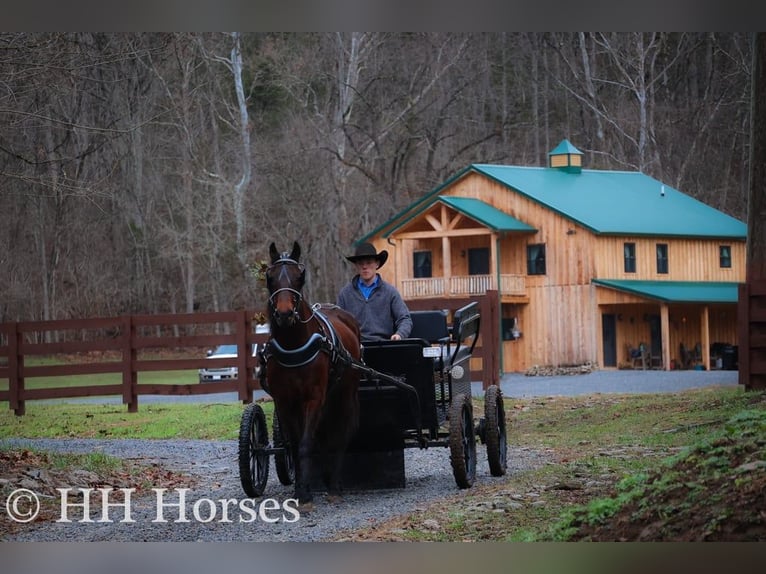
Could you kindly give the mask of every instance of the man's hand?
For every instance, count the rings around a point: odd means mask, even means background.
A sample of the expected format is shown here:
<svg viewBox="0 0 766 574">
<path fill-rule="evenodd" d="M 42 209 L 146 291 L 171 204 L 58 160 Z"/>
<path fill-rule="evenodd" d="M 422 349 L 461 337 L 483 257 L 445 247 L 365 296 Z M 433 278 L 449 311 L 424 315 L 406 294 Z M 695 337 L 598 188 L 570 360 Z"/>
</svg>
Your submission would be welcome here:
<svg viewBox="0 0 766 574">
<path fill-rule="evenodd" d="M 401 340 L 401 336 L 397 333 L 396 333 L 392 335 L 390 339 L 394 341 L 396 341 Z"/>
</svg>

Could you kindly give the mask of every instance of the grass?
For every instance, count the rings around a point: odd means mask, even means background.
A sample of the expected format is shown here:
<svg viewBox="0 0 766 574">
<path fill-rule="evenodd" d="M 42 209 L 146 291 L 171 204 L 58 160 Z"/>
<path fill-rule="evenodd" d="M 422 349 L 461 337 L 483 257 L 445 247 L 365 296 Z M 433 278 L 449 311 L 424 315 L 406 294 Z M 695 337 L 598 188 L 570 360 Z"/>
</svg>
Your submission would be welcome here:
<svg viewBox="0 0 766 574">
<path fill-rule="evenodd" d="M 551 530 L 551 537 L 556 540 L 569 540 L 575 537 L 589 540 L 607 530 L 611 536 L 643 536 L 648 530 L 656 539 L 681 540 L 685 539 L 728 540 L 763 540 L 765 525 L 762 513 L 763 491 L 766 486 L 766 441 L 766 409 L 745 409 L 734 415 L 721 427 L 649 471 L 629 477 L 619 483 L 612 498 L 596 500 L 568 511 Z M 613 518 L 619 515 L 631 517 L 634 523 L 623 524 Z"/>
<path fill-rule="evenodd" d="M 50 388 L 64 388 L 95 385 L 113 385 L 122 383 L 122 376 L 120 372 L 110 373 L 58 376 L 29 377 L 25 379 L 25 388 L 29 389 Z M 196 369 L 185 369 L 183 370 L 153 371 L 138 372 L 138 384 L 193 384 L 198 383 L 198 374 Z M 76 363 L 115 363 L 119 369 L 120 356 L 114 356 L 80 357 L 71 355 L 55 356 L 34 356 L 27 359 L 25 363 L 28 367 L 62 365 Z M 167 358 L 160 355 L 147 353 L 141 356 L 141 360 L 149 360 Z M 0 378 L 0 390 L 9 390 L 9 380 Z M 202 355 L 198 354 L 192 358 L 197 358 Z"/>
<path fill-rule="evenodd" d="M 54 470 L 65 470 L 73 468 L 85 470 L 100 474 L 111 473 L 117 471 L 123 471 L 127 468 L 125 462 L 118 458 L 99 452 L 82 454 L 50 452 L 32 448 L 26 448 L 20 454 L 0 444 L 0 460 L 5 456 L 19 456 L 30 462 L 30 466 L 36 464 L 44 468 Z"/>
<path fill-rule="evenodd" d="M 53 388 L 64 388 L 97 385 L 113 385 L 122 383 L 122 373 L 103 373 L 101 374 L 93 374 L 66 376 L 42 377 L 30 377 L 25 380 L 25 389 Z M 198 383 L 198 375 L 196 370 L 172 370 L 168 371 L 162 371 L 142 372 L 138 374 L 138 384 L 177 384 L 181 385 Z M 0 381 L 0 390 L 8 390 L 9 386 L 8 379 Z"/>
<path fill-rule="evenodd" d="M 0 409 L 0 439 L 13 437 L 30 438 L 89 438 L 196 439 L 225 440 L 237 438 L 243 406 L 239 403 L 219 404 L 186 404 L 172 403 L 140 405 L 137 413 L 129 413 L 124 405 L 119 405 L 29 402 L 24 416 L 17 416 L 9 409 Z M 270 423 L 273 405 L 270 401 L 261 403 Z"/>
</svg>

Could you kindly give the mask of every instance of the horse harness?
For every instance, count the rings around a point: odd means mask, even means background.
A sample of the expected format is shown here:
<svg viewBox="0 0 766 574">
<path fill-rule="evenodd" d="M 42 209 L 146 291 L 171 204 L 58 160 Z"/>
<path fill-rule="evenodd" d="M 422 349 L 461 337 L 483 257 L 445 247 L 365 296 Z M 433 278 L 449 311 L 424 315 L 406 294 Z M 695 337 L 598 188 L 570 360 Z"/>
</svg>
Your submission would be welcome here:
<svg viewBox="0 0 766 574">
<path fill-rule="evenodd" d="M 353 364 L 354 360 L 344 346 L 334 327 L 326 315 L 318 310 L 322 307 L 316 303 L 312 308 L 312 317 L 317 319 L 320 328 L 320 332 L 313 333 L 303 345 L 295 349 L 286 349 L 272 337 L 266 343 L 258 355 L 262 366 L 260 373 L 262 387 L 268 391 L 268 386 L 265 379 L 266 373 L 265 364 L 272 359 L 276 360 L 280 366 L 287 368 L 297 368 L 307 365 L 314 361 L 321 351 L 328 354 L 330 358 L 330 383 L 339 381 L 345 368 Z"/>
</svg>

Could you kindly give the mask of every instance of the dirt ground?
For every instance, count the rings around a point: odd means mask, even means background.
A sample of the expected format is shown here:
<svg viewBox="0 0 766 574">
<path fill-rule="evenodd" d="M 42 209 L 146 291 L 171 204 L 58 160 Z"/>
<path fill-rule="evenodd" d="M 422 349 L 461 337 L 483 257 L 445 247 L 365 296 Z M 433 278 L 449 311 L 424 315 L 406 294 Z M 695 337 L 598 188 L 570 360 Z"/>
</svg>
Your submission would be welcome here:
<svg viewBox="0 0 766 574">
<path fill-rule="evenodd" d="M 96 471 L 87 469 L 78 464 L 70 465 L 60 468 L 53 462 L 49 454 L 22 449 L 20 450 L 0 450 L 0 540 L 12 540 L 13 533 L 28 527 L 25 523 L 11 520 L 6 506 L 10 501 L 11 493 L 20 489 L 28 489 L 38 494 L 41 501 L 40 509 L 35 521 L 56 520 L 60 515 L 60 508 L 56 503 L 59 488 L 72 488 L 73 493 L 84 487 L 95 488 L 136 488 L 136 496 L 142 495 L 143 485 L 171 488 L 178 486 L 188 486 L 192 480 L 190 477 L 167 470 L 158 465 L 140 466 L 130 463 L 124 463 L 114 468 L 100 469 Z M 25 506 L 25 501 L 21 500 L 18 508 L 21 515 L 30 509 Z M 119 494 L 115 494 L 115 501 L 119 502 Z"/>
<path fill-rule="evenodd" d="M 603 523 L 594 525 L 582 524 L 571 540 L 612 541 L 727 541 L 731 542 L 750 541 L 766 541 L 766 460 L 751 456 L 754 450 L 732 442 L 727 445 L 722 444 L 732 455 L 727 462 L 720 461 L 722 469 L 711 472 L 701 470 L 698 457 L 677 463 L 668 474 L 673 474 L 673 483 L 663 488 L 655 488 L 645 497 L 632 501 Z M 662 484 L 664 474 L 656 473 L 649 478 L 651 484 Z M 762 437 L 757 441 L 763 443 L 766 437 Z M 712 460 L 706 459 L 705 464 L 710 464 Z"/>
</svg>

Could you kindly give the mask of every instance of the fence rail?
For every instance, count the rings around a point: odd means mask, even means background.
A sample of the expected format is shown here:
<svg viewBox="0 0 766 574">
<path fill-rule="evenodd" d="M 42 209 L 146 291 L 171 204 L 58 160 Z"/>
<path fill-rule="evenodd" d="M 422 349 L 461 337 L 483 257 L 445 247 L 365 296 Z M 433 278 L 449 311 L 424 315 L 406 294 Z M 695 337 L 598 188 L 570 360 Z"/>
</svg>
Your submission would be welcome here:
<svg viewBox="0 0 766 574">
<path fill-rule="evenodd" d="M 140 315 L 72 320 L 0 323 L 0 386 L 7 378 L 8 390 L 0 388 L 0 402 L 6 401 L 17 416 L 25 413 L 26 401 L 33 400 L 120 395 L 129 412 L 137 412 L 140 395 L 197 395 L 236 391 L 238 399 L 245 403 L 252 402 L 254 391 L 261 387 L 253 375 L 259 359 L 250 352 L 252 344 L 264 344 L 270 335 L 255 332 L 254 310 L 241 310 L 213 313 Z M 491 292 L 474 299 L 480 301 L 482 318 L 481 337 L 473 357 L 482 363 L 480 368 L 472 368 L 471 380 L 482 380 L 483 387 L 498 383 L 499 372 L 495 352 L 498 315 L 497 292 Z M 141 383 L 139 375 L 148 372 L 233 366 L 237 366 L 238 378 L 223 382 L 178 384 Z M 33 378 L 108 375 L 118 374 L 121 382 L 38 388 L 27 388 L 27 382 Z M 446 309 L 470 300 L 432 298 L 409 302 L 413 309 Z M 235 344 L 239 350 L 235 359 L 209 359 L 201 350 L 223 344 Z M 68 359 L 84 355 L 87 360 L 54 364 L 27 365 L 30 357 L 62 356 Z M 171 358 L 161 355 L 170 351 L 187 356 Z M 215 333 L 224 324 L 228 333 Z M 198 354 L 199 358 L 188 358 L 188 354 Z"/>
<path fill-rule="evenodd" d="M 121 317 L 52 321 L 0 323 L 0 382 L 8 379 L 8 390 L 0 390 L 0 401 L 8 401 L 11 409 L 18 415 L 24 415 L 26 401 L 55 398 L 120 395 L 129 412 L 137 411 L 139 395 L 195 395 L 237 391 L 239 401 L 252 402 L 253 392 L 261 387 L 252 375 L 259 359 L 247 351 L 253 344 L 266 342 L 268 335 L 254 332 L 253 310 L 193 314 L 134 315 Z M 237 366 L 238 378 L 224 382 L 184 384 L 157 384 L 139 382 L 139 373 L 158 371 L 198 369 L 204 367 L 222 367 Z M 86 384 L 66 387 L 26 388 L 27 380 L 38 377 L 57 377 L 101 374 L 121 374 L 121 384 Z M 199 349 L 223 344 L 235 344 L 239 348 L 236 359 L 207 359 Z M 56 355 L 79 356 L 84 355 L 92 360 L 48 365 L 27 365 L 29 357 L 47 357 Z M 200 354 L 199 358 L 170 358 L 161 356 L 169 351 Z M 214 333 L 222 324 L 227 325 L 225 334 Z M 161 358 L 152 357 L 152 353 L 159 354 Z"/>
</svg>

